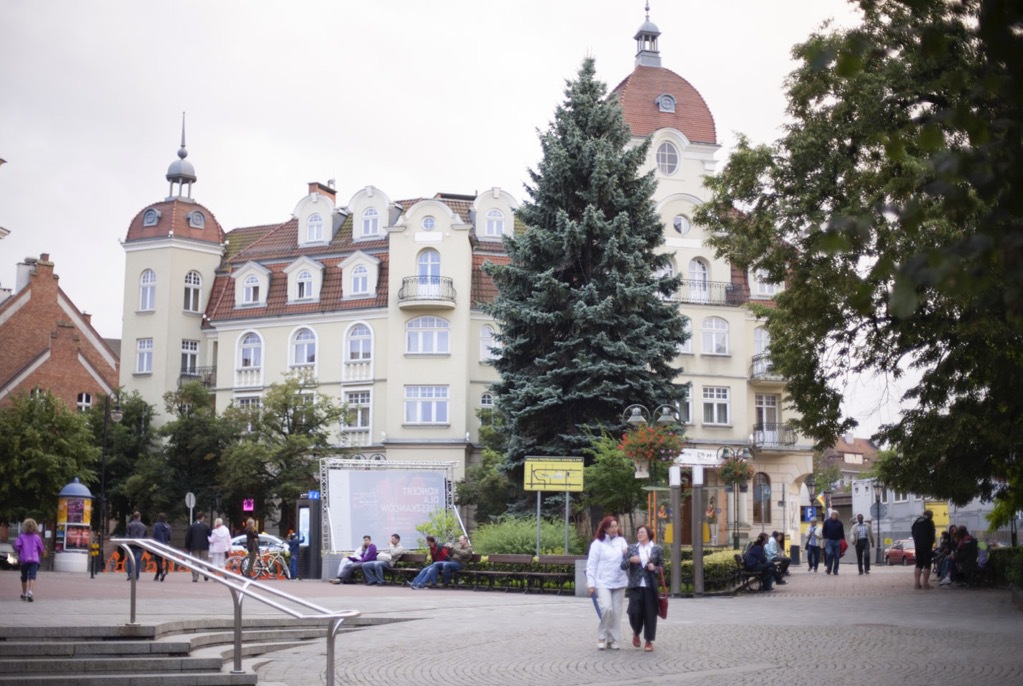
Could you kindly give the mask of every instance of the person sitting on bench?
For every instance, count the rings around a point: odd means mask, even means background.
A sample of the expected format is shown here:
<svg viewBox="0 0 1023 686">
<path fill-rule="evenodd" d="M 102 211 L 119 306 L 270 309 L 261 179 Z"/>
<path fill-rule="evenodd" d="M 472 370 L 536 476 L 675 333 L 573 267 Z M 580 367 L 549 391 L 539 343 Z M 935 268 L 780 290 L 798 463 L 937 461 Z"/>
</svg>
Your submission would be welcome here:
<svg viewBox="0 0 1023 686">
<path fill-rule="evenodd" d="M 337 577 L 328 581 L 332 584 L 352 583 L 351 578 L 354 572 L 367 562 L 375 561 L 377 558 L 377 547 L 373 544 L 370 536 L 366 534 L 363 538 L 363 543 L 362 548 L 351 555 L 343 559 L 339 565 Z"/>
</svg>

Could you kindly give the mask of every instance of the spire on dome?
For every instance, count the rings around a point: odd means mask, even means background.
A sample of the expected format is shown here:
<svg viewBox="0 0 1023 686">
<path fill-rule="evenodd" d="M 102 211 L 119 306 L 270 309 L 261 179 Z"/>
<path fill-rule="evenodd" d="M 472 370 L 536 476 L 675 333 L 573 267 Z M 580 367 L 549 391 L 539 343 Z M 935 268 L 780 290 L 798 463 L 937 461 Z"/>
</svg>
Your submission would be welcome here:
<svg viewBox="0 0 1023 686">
<path fill-rule="evenodd" d="M 650 21 L 649 14 L 649 0 L 647 0 L 645 7 L 646 14 L 645 20 L 634 37 L 637 42 L 636 66 L 661 67 L 661 62 L 657 42 L 660 32 L 657 26 Z"/>
<path fill-rule="evenodd" d="M 178 159 L 169 166 L 166 177 L 170 184 L 168 200 L 179 199 L 191 201 L 191 186 L 197 179 L 193 165 L 186 160 L 188 154 L 185 139 L 185 113 L 182 112 L 182 125 L 181 146 L 177 153 Z M 177 192 L 175 192 L 175 184 L 177 184 Z"/>
</svg>

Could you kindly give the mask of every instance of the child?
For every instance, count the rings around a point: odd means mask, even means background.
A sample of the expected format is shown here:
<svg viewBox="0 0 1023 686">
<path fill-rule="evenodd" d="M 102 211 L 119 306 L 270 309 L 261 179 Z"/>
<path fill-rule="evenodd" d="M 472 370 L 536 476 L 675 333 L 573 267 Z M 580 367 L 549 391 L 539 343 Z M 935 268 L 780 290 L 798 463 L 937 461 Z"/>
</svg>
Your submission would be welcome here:
<svg viewBox="0 0 1023 686">
<path fill-rule="evenodd" d="M 298 559 L 301 544 L 305 542 L 304 536 L 297 534 L 293 531 L 289 530 L 287 541 L 289 547 L 290 559 L 290 577 L 293 581 L 298 579 Z"/>
<path fill-rule="evenodd" d="M 35 520 L 28 518 L 22 523 L 21 532 L 16 541 L 15 548 L 20 563 L 22 592 L 21 599 L 33 603 L 33 592 L 39 564 L 44 554 L 43 544 L 38 532 L 38 526 Z"/>
</svg>

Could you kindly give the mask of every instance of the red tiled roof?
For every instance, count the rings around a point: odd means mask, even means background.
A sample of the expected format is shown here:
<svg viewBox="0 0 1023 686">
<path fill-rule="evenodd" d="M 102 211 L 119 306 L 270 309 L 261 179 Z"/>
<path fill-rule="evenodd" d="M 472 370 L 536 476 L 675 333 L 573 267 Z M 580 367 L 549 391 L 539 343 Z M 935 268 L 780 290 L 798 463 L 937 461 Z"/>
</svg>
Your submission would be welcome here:
<svg viewBox="0 0 1023 686">
<path fill-rule="evenodd" d="M 207 208 L 197 203 L 175 198 L 171 200 L 153 204 L 144 208 L 131 221 L 126 237 L 126 241 L 132 241 L 167 237 L 172 232 L 176 237 L 218 244 L 224 241 L 224 231 L 212 212 Z M 201 211 L 206 217 L 203 229 L 194 228 L 189 225 L 188 214 L 197 210 Z M 156 209 L 162 215 L 154 226 L 143 226 L 143 216 L 148 209 Z"/>
<path fill-rule="evenodd" d="M 510 257 L 503 254 L 491 254 L 487 255 L 473 254 L 472 270 L 471 307 L 477 309 L 483 304 L 494 301 L 498 294 L 498 289 L 492 277 L 484 272 L 482 268 L 483 264 L 487 262 L 503 265 L 510 263 Z"/>
<path fill-rule="evenodd" d="M 624 112 L 624 118 L 631 128 L 634 136 L 645 137 L 661 128 L 673 128 L 679 130 L 692 142 L 716 144 L 716 130 L 713 117 L 706 103 L 698 91 L 686 80 L 666 68 L 638 66 L 610 94 L 619 98 Z M 663 94 L 671 94 L 676 100 L 675 112 L 661 112 L 654 99 Z"/>
</svg>

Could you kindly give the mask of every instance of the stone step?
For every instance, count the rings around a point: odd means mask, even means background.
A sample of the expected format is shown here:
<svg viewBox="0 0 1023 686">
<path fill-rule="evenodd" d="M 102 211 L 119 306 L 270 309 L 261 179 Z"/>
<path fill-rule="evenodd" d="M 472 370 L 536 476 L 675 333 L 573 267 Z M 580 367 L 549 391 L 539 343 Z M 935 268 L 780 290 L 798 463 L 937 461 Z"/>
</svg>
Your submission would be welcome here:
<svg viewBox="0 0 1023 686">
<path fill-rule="evenodd" d="M 62 660 L 55 660 L 47 658 L 9 659 L 3 660 L 1 674 L 46 674 L 111 673 L 139 673 L 201 671 L 219 671 L 225 662 L 219 657 L 206 657 L 198 658 L 186 656 L 172 657 L 150 657 L 132 656 L 120 658 L 113 656 L 107 658 L 81 658 Z"/>
<path fill-rule="evenodd" d="M 38 675 L 24 674 L 14 675 L 0 674 L 0 684 L 23 686 L 55 686 L 65 684 L 76 686 L 152 686 L 157 683 L 163 686 L 249 686 L 257 684 L 258 679 L 255 673 L 232 674 L 227 672 L 167 673 L 154 672 L 142 674 L 113 673 L 72 675 L 65 674 L 53 675 Z"/>
<path fill-rule="evenodd" d="M 0 665 L 5 658 L 19 659 L 51 657 L 74 658 L 105 656 L 120 656 L 124 657 L 188 655 L 193 646 L 189 641 L 91 641 L 41 641 L 10 640 L 0 642 Z"/>
</svg>

